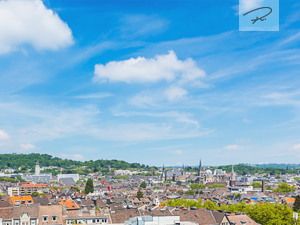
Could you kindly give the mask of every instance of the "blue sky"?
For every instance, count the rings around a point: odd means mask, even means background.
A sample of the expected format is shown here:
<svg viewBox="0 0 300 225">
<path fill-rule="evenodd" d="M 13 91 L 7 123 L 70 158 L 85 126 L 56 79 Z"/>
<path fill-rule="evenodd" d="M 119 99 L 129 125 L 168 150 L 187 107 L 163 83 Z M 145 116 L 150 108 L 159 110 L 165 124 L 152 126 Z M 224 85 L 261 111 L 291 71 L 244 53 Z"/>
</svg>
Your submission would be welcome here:
<svg viewBox="0 0 300 225">
<path fill-rule="evenodd" d="M 33 152 L 46 153 L 61 157 L 81 160 L 102 159 L 119 159 L 151 165 L 197 165 L 201 157 L 203 165 L 221 165 L 235 163 L 298 163 L 300 156 L 300 49 L 300 4 L 296 1 L 280 1 L 279 32 L 239 32 L 239 1 L 88 1 L 48 1 L 0 1 L 0 153 L 28 153 Z M 245 10 L 264 4 L 262 0 L 243 2 Z"/>
</svg>

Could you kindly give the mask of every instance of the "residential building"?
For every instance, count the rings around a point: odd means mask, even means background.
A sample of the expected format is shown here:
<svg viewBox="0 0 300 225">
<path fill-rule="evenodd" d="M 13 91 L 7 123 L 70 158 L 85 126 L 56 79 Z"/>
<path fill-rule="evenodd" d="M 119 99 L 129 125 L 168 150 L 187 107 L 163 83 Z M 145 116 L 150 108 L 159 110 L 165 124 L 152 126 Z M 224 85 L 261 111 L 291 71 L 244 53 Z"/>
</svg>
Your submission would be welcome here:
<svg viewBox="0 0 300 225">
<path fill-rule="evenodd" d="M 9 187 L 8 190 L 8 195 L 11 196 L 19 196 L 20 195 L 19 188 L 20 187 Z"/>
<path fill-rule="evenodd" d="M 37 205 L 32 205 L 30 206 L 24 206 L 14 207 L 13 210 L 12 217 L 14 224 L 12 225 L 38 225 L 39 211 L 39 206 Z"/>
<path fill-rule="evenodd" d="M 20 194 L 28 194 L 30 195 L 36 192 L 42 192 L 47 186 L 47 184 L 22 184 L 20 187 Z"/>
<path fill-rule="evenodd" d="M 61 225 L 66 223 L 64 223 L 63 212 L 63 205 L 50 205 L 48 206 L 40 206 L 39 209 L 39 225 Z"/>
</svg>

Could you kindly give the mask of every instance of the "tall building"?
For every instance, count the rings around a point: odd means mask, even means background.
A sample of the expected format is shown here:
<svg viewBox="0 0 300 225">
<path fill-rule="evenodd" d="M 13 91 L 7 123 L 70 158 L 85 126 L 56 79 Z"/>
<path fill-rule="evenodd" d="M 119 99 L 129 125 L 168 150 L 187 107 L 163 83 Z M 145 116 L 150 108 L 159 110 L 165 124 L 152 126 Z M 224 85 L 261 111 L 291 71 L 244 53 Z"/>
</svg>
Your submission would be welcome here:
<svg viewBox="0 0 300 225">
<path fill-rule="evenodd" d="M 22 175 L 22 178 L 27 181 L 32 181 L 34 183 L 45 182 L 50 183 L 50 182 L 52 178 L 52 173 L 40 173 L 40 168 L 38 160 L 36 163 L 35 170 L 35 174 L 31 175 L 26 175 L 28 174 Z"/>
<path fill-rule="evenodd" d="M 35 175 L 38 176 L 40 175 L 40 168 L 38 160 L 36 163 L 35 170 Z"/>
</svg>

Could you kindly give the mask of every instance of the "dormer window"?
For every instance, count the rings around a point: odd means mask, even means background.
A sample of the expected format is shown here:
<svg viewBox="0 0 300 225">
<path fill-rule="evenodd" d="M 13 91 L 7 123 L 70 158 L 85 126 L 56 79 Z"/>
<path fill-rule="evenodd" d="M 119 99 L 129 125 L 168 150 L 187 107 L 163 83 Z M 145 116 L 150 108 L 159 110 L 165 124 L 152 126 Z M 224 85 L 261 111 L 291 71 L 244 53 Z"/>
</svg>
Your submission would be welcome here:
<svg viewBox="0 0 300 225">
<path fill-rule="evenodd" d="M 42 222 L 43 221 L 44 222 L 48 222 L 48 216 L 43 216 Z"/>
</svg>

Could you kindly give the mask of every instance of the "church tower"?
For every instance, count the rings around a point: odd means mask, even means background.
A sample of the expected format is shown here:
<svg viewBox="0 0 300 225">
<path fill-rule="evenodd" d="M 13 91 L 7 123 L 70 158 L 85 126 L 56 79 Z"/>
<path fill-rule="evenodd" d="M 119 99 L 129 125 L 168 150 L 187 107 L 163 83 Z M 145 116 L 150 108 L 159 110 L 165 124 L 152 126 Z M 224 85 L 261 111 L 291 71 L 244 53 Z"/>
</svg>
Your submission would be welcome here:
<svg viewBox="0 0 300 225">
<path fill-rule="evenodd" d="M 38 160 L 36 163 L 35 170 L 35 175 L 38 176 L 40 175 L 40 168 Z"/>
<path fill-rule="evenodd" d="M 205 180 L 204 173 L 202 166 L 201 159 L 200 160 L 198 170 L 198 175 L 197 173 L 198 178 L 197 176 L 198 184 L 205 184 Z"/>
<path fill-rule="evenodd" d="M 234 175 L 233 163 L 232 165 L 232 169 L 230 179 L 230 187 L 235 187 L 236 186 L 235 173 Z"/>
<path fill-rule="evenodd" d="M 161 181 L 166 181 L 166 176 L 164 164 L 162 168 Z"/>
</svg>

